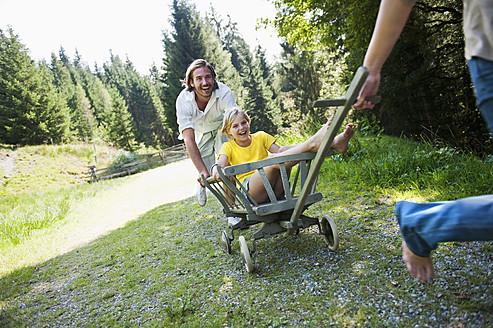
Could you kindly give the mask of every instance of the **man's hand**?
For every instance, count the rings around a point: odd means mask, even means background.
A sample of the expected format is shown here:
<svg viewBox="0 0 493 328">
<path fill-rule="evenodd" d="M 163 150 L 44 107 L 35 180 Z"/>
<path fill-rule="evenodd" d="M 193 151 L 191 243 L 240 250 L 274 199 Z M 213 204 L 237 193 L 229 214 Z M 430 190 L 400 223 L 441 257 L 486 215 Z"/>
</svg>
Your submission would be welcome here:
<svg viewBox="0 0 493 328">
<path fill-rule="evenodd" d="M 205 179 L 209 178 L 210 176 L 209 172 L 207 171 L 203 172 L 201 172 L 197 180 L 203 188 L 204 186 L 205 188 L 205 184 L 202 178 L 202 175 L 204 175 Z"/>
<path fill-rule="evenodd" d="M 375 104 L 365 98 L 375 96 L 377 93 L 379 88 L 380 78 L 380 74 L 372 74 L 370 73 L 365 82 L 359 94 L 358 99 L 353 106 L 354 109 L 362 109 L 367 108 L 374 109 Z"/>
</svg>

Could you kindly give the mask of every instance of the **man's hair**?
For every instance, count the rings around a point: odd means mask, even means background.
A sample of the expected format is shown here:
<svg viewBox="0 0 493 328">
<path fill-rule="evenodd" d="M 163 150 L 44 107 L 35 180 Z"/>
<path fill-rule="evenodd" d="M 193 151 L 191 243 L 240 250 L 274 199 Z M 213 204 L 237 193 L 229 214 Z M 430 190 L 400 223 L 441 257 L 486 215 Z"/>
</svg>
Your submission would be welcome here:
<svg viewBox="0 0 493 328">
<path fill-rule="evenodd" d="M 247 120 L 250 125 L 251 121 L 251 120 L 247 113 L 238 107 L 233 107 L 225 111 L 225 113 L 223 119 L 223 125 L 221 131 L 222 134 L 227 136 L 229 140 L 233 140 L 233 137 L 228 132 L 234 120 L 240 115 L 241 115 Z"/>
<path fill-rule="evenodd" d="M 181 81 L 183 86 L 186 87 L 187 92 L 188 91 L 193 91 L 194 89 L 195 88 L 191 85 L 193 78 L 193 72 L 197 69 L 203 67 L 209 69 L 214 80 L 214 83 L 213 90 L 217 90 L 218 86 L 216 79 L 216 74 L 214 69 L 212 65 L 205 60 L 203 59 L 196 59 L 191 63 L 187 69 L 185 79 Z"/>
</svg>

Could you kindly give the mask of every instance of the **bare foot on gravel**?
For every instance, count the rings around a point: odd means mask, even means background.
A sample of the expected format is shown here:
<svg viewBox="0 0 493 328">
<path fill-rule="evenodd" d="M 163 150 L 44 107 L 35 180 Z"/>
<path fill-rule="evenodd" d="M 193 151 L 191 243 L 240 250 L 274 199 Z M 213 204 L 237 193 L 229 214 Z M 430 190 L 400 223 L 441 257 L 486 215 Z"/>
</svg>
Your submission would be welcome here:
<svg viewBox="0 0 493 328">
<path fill-rule="evenodd" d="M 408 247 L 404 240 L 402 243 L 402 257 L 410 274 L 424 284 L 432 281 L 434 277 L 434 272 L 433 265 L 432 261 L 430 257 L 422 257 L 415 255 Z"/>
</svg>

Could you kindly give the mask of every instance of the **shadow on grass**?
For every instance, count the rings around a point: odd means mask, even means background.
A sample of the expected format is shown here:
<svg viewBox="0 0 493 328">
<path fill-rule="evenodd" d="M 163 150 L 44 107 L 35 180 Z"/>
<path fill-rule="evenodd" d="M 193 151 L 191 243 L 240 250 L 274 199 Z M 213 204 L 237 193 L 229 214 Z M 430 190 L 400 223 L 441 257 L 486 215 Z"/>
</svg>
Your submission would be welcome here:
<svg viewBox="0 0 493 328">
<path fill-rule="evenodd" d="M 223 253 L 219 244 L 220 231 L 226 223 L 218 202 L 211 199 L 206 207 L 199 207 L 192 198 L 155 208 L 124 227 L 108 234 L 79 249 L 37 265 L 18 270 L 0 280 L 0 327 L 126 326 L 246 327 L 341 326 L 453 326 L 484 327 L 493 323 L 493 261 L 491 257 L 492 243 L 472 243 L 448 244 L 437 251 L 438 278 L 432 286 L 423 286 L 408 276 L 400 259 L 399 236 L 387 205 L 377 203 L 372 197 L 360 197 L 349 210 L 338 208 L 336 200 L 320 202 L 312 211 L 333 214 L 340 229 L 341 245 L 339 252 L 333 252 L 324 247 L 323 239 L 312 230 L 303 231 L 297 236 L 282 235 L 258 242 L 256 258 L 257 272 L 248 275 L 241 261 L 236 237 L 231 256 Z M 255 229 L 243 231 L 248 239 Z"/>
</svg>

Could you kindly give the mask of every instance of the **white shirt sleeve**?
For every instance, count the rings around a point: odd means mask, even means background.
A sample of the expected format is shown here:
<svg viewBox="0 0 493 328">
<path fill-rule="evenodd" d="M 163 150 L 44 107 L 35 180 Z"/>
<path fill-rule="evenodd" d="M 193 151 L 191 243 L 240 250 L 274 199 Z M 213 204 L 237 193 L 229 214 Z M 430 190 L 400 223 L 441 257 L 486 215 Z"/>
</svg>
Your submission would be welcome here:
<svg viewBox="0 0 493 328">
<path fill-rule="evenodd" d="M 194 107 L 194 102 L 189 99 L 188 91 L 182 90 L 177 98 L 176 103 L 176 113 L 179 132 L 179 139 L 182 140 L 182 131 L 188 128 L 196 129 L 194 123 L 192 119 L 194 110 L 193 105 Z"/>
<path fill-rule="evenodd" d="M 223 84 L 222 83 L 222 87 L 226 89 L 224 93 L 223 93 L 220 101 L 222 106 L 226 110 L 237 106 L 232 92 L 230 88 L 227 86 Z"/>
</svg>

